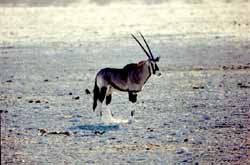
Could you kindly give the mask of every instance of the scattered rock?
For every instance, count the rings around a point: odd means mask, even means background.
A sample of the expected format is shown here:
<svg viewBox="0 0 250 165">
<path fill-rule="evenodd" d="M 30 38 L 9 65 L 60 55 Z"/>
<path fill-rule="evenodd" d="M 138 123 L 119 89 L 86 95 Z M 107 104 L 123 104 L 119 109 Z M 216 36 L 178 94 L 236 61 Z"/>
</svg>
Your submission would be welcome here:
<svg viewBox="0 0 250 165">
<path fill-rule="evenodd" d="M 237 86 L 240 88 L 250 88 L 250 86 L 247 85 L 240 82 L 241 83 L 237 83 Z"/>
<path fill-rule="evenodd" d="M 202 119 L 205 120 L 210 120 L 210 117 L 207 115 L 202 115 Z"/>
<path fill-rule="evenodd" d="M 229 68 L 226 66 L 222 66 L 223 71 L 224 70 L 227 70 Z"/>
<path fill-rule="evenodd" d="M 196 137 L 192 137 L 190 140 L 190 144 L 194 144 L 199 145 L 203 144 L 205 140 L 204 138 L 199 136 L 194 136 Z"/>
<path fill-rule="evenodd" d="M 198 105 L 192 105 L 192 108 L 198 108 Z"/>
<path fill-rule="evenodd" d="M 78 96 L 76 96 L 71 99 L 78 100 L 81 98 Z"/>
<path fill-rule="evenodd" d="M 97 135 L 102 135 L 106 132 L 104 131 L 94 131 L 94 134 Z"/>
<path fill-rule="evenodd" d="M 241 124 L 238 125 L 240 129 L 244 128 L 245 127 Z"/>
<path fill-rule="evenodd" d="M 249 65 L 245 65 L 244 64 L 243 69 L 250 69 L 250 66 Z"/>
<path fill-rule="evenodd" d="M 49 135 L 61 135 L 70 136 L 71 135 L 70 132 L 67 131 L 63 132 L 55 132 L 57 131 L 50 132 L 46 131 L 48 130 L 42 129 L 38 129 L 40 133 L 41 136 L 46 135 L 44 134 Z"/>
<path fill-rule="evenodd" d="M 0 113 L 8 113 L 8 111 L 6 110 L 0 110 Z"/>
<path fill-rule="evenodd" d="M 41 135 L 42 136 L 48 132 L 44 129 L 38 129 Z"/>
<path fill-rule="evenodd" d="M 180 162 L 185 163 L 192 163 L 193 159 L 192 156 L 187 156 L 187 157 L 181 160 Z"/>
<path fill-rule="evenodd" d="M 205 108 L 207 106 L 204 104 L 199 104 L 201 105 L 194 104 L 196 105 L 192 105 L 192 108 L 196 108 L 200 107 L 201 108 Z"/>
<path fill-rule="evenodd" d="M 14 81 L 12 80 L 8 80 L 4 82 L 8 83 L 12 83 Z"/>
<path fill-rule="evenodd" d="M 227 65 L 222 66 L 222 69 L 225 70 L 237 70 L 246 69 L 250 69 L 250 68 L 249 64 L 245 64 L 247 65 L 229 65 L 225 66 Z"/>
<path fill-rule="evenodd" d="M 152 128 L 148 128 L 146 129 L 150 132 L 153 132 L 155 130 Z"/>
<path fill-rule="evenodd" d="M 176 154 L 184 154 L 185 153 L 187 149 L 183 147 L 181 148 L 177 148 L 176 150 Z"/>
<path fill-rule="evenodd" d="M 90 94 L 92 93 L 87 89 L 85 89 L 85 92 L 87 95 Z"/>
<path fill-rule="evenodd" d="M 71 135 L 70 132 L 66 131 L 67 132 L 61 132 L 58 134 L 67 135 L 65 136 L 70 136 Z"/>
<path fill-rule="evenodd" d="M 204 86 L 194 86 L 191 88 L 196 89 L 204 89 Z"/>
</svg>

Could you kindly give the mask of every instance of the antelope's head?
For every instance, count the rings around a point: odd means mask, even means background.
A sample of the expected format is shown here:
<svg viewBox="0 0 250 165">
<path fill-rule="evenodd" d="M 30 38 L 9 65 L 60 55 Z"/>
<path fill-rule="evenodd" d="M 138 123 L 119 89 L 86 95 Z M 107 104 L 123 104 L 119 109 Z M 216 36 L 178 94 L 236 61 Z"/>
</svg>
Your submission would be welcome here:
<svg viewBox="0 0 250 165">
<path fill-rule="evenodd" d="M 159 71 L 159 66 L 158 68 L 157 62 L 159 61 L 160 57 L 157 57 L 155 58 L 151 50 L 144 37 L 141 33 L 139 33 L 143 39 L 147 47 L 148 51 L 146 51 L 146 50 L 139 41 L 133 34 L 131 34 L 132 36 L 140 46 L 147 56 L 148 57 L 148 61 L 152 70 L 153 74 L 156 74 L 156 71 Z"/>
</svg>

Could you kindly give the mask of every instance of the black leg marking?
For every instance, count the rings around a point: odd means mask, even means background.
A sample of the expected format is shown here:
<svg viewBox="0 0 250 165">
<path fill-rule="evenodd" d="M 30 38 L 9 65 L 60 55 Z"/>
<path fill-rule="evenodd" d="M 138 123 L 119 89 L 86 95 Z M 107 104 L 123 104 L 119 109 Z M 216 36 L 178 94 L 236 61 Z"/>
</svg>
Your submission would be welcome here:
<svg viewBox="0 0 250 165">
<path fill-rule="evenodd" d="M 97 106 L 97 101 L 99 97 L 99 89 L 95 80 L 94 92 L 93 99 L 93 110 L 94 112 Z"/>
<path fill-rule="evenodd" d="M 135 110 L 131 111 L 131 117 L 133 117 L 135 113 Z"/>
<path fill-rule="evenodd" d="M 137 100 L 137 94 L 132 92 L 129 92 L 129 101 L 132 101 L 130 102 L 135 103 Z"/>
<path fill-rule="evenodd" d="M 108 95 L 107 97 L 106 95 L 106 105 L 110 104 L 111 103 L 112 95 Z"/>
<path fill-rule="evenodd" d="M 99 99 L 101 103 L 104 101 L 106 94 L 107 88 L 106 87 L 102 87 L 101 90 Z"/>
</svg>

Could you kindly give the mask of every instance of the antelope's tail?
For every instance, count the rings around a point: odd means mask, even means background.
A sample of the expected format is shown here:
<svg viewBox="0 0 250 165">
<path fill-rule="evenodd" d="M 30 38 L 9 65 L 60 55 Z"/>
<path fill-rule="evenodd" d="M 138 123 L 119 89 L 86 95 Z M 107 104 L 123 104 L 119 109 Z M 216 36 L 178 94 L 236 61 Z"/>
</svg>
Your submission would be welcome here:
<svg viewBox="0 0 250 165">
<path fill-rule="evenodd" d="M 93 110 L 94 112 L 97 106 L 97 101 L 99 98 L 100 93 L 99 88 L 97 85 L 97 81 L 95 78 L 95 83 L 93 93 Z"/>
</svg>

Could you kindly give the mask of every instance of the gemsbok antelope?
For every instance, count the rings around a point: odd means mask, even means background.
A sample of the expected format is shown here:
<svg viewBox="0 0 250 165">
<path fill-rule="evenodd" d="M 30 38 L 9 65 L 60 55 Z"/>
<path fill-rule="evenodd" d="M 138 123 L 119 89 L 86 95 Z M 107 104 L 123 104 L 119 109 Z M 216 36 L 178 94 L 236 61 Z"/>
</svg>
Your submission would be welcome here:
<svg viewBox="0 0 250 165">
<path fill-rule="evenodd" d="M 137 93 L 141 91 L 144 85 L 152 74 L 156 74 L 156 71 L 160 71 L 157 63 L 159 61 L 159 57 L 154 57 L 152 52 L 149 47 L 143 35 L 140 33 L 141 36 L 145 43 L 147 47 L 148 51 L 145 50 L 145 49 L 136 37 L 132 34 L 131 34 L 147 56 L 149 58 L 138 63 L 134 63 L 128 64 L 121 69 L 113 68 L 104 68 L 99 71 L 96 76 L 95 80 L 93 100 L 93 112 L 96 109 L 98 100 L 101 105 L 106 98 L 106 105 L 109 105 L 111 102 L 113 92 L 116 91 L 128 92 L 129 100 L 130 102 L 135 103 L 137 100 Z M 100 112 L 100 116 L 102 116 L 102 109 Z M 132 117 L 134 112 L 131 112 Z"/>
</svg>

